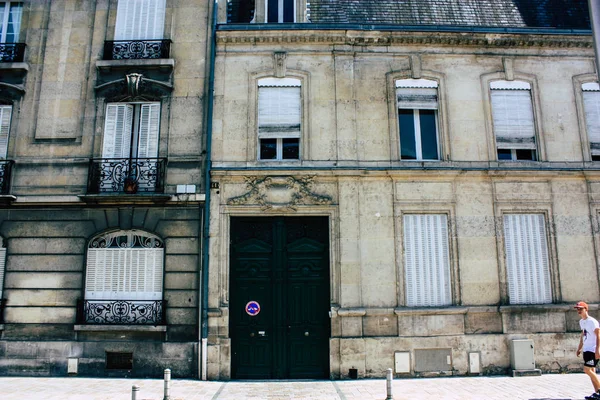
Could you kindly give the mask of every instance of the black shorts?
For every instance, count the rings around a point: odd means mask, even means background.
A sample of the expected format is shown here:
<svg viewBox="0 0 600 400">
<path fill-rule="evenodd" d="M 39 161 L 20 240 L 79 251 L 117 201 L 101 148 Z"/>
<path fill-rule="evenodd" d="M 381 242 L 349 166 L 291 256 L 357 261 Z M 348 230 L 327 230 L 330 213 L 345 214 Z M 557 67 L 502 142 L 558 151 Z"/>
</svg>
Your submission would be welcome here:
<svg viewBox="0 0 600 400">
<path fill-rule="evenodd" d="M 587 352 L 583 352 L 584 366 L 589 367 L 595 367 L 597 364 L 599 360 L 595 358 L 595 353 L 593 352 L 585 351 Z"/>
</svg>

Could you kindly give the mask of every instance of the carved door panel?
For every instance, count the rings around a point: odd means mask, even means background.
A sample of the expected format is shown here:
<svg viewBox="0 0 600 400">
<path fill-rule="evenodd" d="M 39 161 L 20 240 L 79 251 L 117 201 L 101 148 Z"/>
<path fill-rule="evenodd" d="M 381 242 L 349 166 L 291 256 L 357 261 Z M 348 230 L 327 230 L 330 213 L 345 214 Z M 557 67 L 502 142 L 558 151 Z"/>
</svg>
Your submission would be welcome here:
<svg viewBox="0 0 600 400">
<path fill-rule="evenodd" d="M 259 218 L 231 218 L 230 332 L 232 343 L 232 378 L 237 379 L 270 379 L 327 378 L 329 374 L 329 354 L 328 345 L 330 333 L 329 308 L 329 248 L 328 219 L 323 217 L 273 218 Z M 255 300 L 260 306 L 260 312 L 253 316 L 246 311 L 246 304 Z"/>
</svg>

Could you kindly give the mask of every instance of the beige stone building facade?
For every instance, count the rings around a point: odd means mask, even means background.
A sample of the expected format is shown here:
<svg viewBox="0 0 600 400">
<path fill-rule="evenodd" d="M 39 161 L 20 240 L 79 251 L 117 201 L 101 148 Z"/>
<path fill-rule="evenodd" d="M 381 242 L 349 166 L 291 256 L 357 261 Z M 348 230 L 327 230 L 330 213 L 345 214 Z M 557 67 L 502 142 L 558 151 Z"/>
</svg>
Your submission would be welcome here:
<svg viewBox="0 0 600 400">
<path fill-rule="evenodd" d="M 414 3 L 359 1 L 350 3 L 331 1 L 310 1 L 308 12 L 285 17 L 287 2 L 256 1 L 248 12 L 248 2 L 231 2 L 228 9 L 219 9 L 212 146 L 210 247 L 208 376 L 212 378 L 382 377 L 390 367 L 400 376 L 504 373 L 514 368 L 561 372 L 581 367 L 575 354 L 580 328 L 571 303 L 585 298 L 596 312 L 599 299 L 598 262 L 599 181 L 596 147 L 598 86 L 585 2 L 562 2 L 565 13 L 548 4 L 541 11 L 534 2 L 468 2 L 460 6 L 439 0 Z M 530 340 L 535 361 L 528 369 L 510 362 L 514 340 Z M 579 12 L 579 23 L 568 19 Z"/>
<path fill-rule="evenodd" d="M 203 0 L 177 1 L 58 0 L 4 1 L 0 1 L 0 83 L 2 191 L 0 213 L 0 234 L 2 238 L 0 290 L 2 300 L 0 328 L 0 375 L 162 376 L 163 368 L 172 368 L 174 377 L 197 377 L 199 353 L 201 227 L 204 199 L 206 90 L 211 3 Z"/>
</svg>

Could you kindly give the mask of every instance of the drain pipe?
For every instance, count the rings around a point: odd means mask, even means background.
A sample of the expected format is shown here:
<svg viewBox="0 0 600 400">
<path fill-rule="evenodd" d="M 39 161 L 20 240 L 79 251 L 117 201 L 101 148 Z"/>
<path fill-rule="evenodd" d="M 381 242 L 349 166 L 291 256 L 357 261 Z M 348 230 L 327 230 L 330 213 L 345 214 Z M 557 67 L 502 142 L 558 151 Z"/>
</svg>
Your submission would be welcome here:
<svg viewBox="0 0 600 400">
<path fill-rule="evenodd" d="M 210 42 L 209 72 L 208 76 L 207 117 L 206 133 L 207 137 L 206 141 L 205 170 L 205 186 L 204 184 L 205 195 L 204 214 L 203 219 L 201 275 L 201 327 L 200 331 L 201 347 L 201 380 L 207 380 L 208 314 L 208 277 L 210 229 L 210 207 L 211 191 L 210 187 L 211 175 L 211 164 L 213 113 L 216 47 L 216 33 L 218 5 L 218 0 L 214 0 L 209 42 Z"/>
</svg>

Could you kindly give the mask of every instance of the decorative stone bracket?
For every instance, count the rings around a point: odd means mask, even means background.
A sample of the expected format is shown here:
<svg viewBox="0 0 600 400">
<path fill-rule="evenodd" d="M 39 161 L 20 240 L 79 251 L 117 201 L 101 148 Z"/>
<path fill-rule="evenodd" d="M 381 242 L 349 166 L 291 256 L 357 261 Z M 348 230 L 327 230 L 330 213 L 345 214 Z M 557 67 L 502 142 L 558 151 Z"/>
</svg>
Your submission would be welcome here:
<svg viewBox="0 0 600 400">
<path fill-rule="evenodd" d="M 245 178 L 246 184 L 248 191 L 242 195 L 230 198 L 226 201 L 228 205 L 258 205 L 264 210 L 274 209 L 279 210 L 283 209 L 295 211 L 299 205 L 329 205 L 333 204 L 332 197 L 313 192 L 312 187 L 314 183 L 314 177 L 273 176 L 267 177 L 260 177 L 253 176 Z"/>
</svg>

